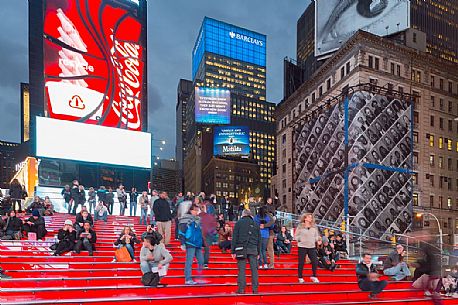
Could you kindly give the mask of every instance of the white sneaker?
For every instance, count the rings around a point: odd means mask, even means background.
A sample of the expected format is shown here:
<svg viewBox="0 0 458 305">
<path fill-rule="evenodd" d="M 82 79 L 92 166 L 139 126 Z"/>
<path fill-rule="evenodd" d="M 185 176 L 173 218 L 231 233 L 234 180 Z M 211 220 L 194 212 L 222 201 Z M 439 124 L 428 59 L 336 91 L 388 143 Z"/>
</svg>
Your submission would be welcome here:
<svg viewBox="0 0 458 305">
<path fill-rule="evenodd" d="M 432 295 L 430 291 L 425 291 L 424 294 L 426 296 L 431 296 Z"/>
<path fill-rule="evenodd" d="M 299 279 L 299 283 L 301 283 L 301 284 L 305 282 L 303 278 L 299 278 L 298 281 Z"/>
<path fill-rule="evenodd" d="M 118 260 L 114 259 L 110 262 L 114 263 L 117 262 L 117 261 Z"/>
<path fill-rule="evenodd" d="M 311 281 L 314 283 L 319 283 L 320 282 L 317 277 L 310 277 Z"/>
<path fill-rule="evenodd" d="M 458 293 L 456 292 L 452 294 L 451 297 L 454 298 L 458 298 Z"/>
<path fill-rule="evenodd" d="M 263 268 L 266 269 L 268 269 L 268 264 L 264 264 Z"/>
</svg>

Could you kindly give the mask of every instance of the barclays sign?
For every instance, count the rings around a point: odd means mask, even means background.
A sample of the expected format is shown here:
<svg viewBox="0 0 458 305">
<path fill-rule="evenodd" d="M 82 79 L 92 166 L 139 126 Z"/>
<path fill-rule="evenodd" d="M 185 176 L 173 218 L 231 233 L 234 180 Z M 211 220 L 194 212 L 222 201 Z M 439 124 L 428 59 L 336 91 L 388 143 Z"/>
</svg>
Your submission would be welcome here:
<svg viewBox="0 0 458 305">
<path fill-rule="evenodd" d="M 261 40 L 256 39 L 252 37 L 247 36 L 242 34 L 236 33 L 234 31 L 230 31 L 229 34 L 230 38 L 233 39 L 240 40 L 249 43 L 254 44 L 260 47 L 262 47 L 264 46 L 264 42 Z"/>
</svg>

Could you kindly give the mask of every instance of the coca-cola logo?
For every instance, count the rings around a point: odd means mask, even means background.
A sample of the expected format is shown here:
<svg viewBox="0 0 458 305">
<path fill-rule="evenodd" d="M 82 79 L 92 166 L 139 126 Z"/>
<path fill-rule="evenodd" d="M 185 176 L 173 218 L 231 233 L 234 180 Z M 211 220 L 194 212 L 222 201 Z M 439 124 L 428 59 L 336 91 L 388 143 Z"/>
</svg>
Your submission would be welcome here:
<svg viewBox="0 0 458 305">
<path fill-rule="evenodd" d="M 139 55 L 140 45 L 130 42 L 121 42 L 114 40 L 111 52 L 111 60 L 116 70 L 119 83 L 119 102 L 114 102 L 112 107 L 114 112 L 120 117 L 122 123 L 126 124 L 131 128 L 140 128 L 140 117 L 139 113 L 140 109 L 140 104 L 141 84 L 139 80 L 140 75 L 139 66 L 140 68 Z"/>
</svg>

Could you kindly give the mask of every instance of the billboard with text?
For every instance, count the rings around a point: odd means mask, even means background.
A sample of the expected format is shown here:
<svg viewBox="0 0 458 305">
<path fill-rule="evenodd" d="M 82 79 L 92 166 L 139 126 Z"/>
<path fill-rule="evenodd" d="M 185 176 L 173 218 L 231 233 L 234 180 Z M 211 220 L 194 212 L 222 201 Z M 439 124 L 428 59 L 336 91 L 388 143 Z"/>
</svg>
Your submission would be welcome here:
<svg viewBox="0 0 458 305">
<path fill-rule="evenodd" d="M 144 112 L 146 108 L 145 83 L 146 54 L 145 50 L 146 34 L 143 13 L 143 8 L 138 1 L 124 0 L 44 0 L 44 64 L 46 116 L 57 119 L 139 131 L 147 129 Z"/>
<path fill-rule="evenodd" d="M 226 89 L 220 89 L 200 87 L 195 87 L 195 119 L 196 123 L 209 124 L 230 124 L 231 108 L 231 98 L 230 91 Z"/>
<path fill-rule="evenodd" d="M 236 156 L 248 157 L 250 154 L 249 131 L 248 127 L 242 126 L 218 126 L 214 128 L 214 156 L 225 156 L 229 155 Z"/>
</svg>

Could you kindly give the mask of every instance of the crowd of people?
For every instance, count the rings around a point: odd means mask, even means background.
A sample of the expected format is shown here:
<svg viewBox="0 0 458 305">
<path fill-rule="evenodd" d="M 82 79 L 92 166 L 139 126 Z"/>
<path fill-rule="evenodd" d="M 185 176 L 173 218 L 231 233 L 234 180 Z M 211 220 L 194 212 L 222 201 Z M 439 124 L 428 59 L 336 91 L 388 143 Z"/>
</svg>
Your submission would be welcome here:
<svg viewBox="0 0 458 305">
<path fill-rule="evenodd" d="M 167 192 L 152 191 L 150 195 L 146 191 L 139 193 L 133 187 L 129 197 L 121 184 L 115 192 L 102 186 L 97 190 L 89 188 L 87 197 L 83 186 L 75 180 L 71 187 L 66 185 L 62 192 L 69 214 L 74 215 L 74 219 L 67 219 L 57 235 L 57 242 L 51 246 L 53 255 L 61 255 L 67 252 L 79 253 L 86 250 L 91 257 L 96 250 L 97 236 L 93 223 L 100 220 L 107 222 L 108 214 L 112 213 L 115 193 L 120 203 L 120 215 L 129 206 L 131 215 L 135 215 L 138 205 L 141 210 L 140 224 L 146 225 L 146 230 L 139 238 L 131 226 L 125 226 L 113 244 L 116 248 L 113 262 L 136 262 L 135 247 L 142 244 L 139 257 L 141 270 L 143 275 L 142 282 L 159 285 L 159 280 L 167 274 L 167 270 L 173 258 L 167 248 L 173 238 L 179 241 L 185 254 L 185 285 L 197 285 L 192 276 L 194 260 L 199 270 L 212 267 L 211 247 L 216 244 L 223 253 L 230 253 L 237 262 L 238 274 L 238 288 L 236 293 L 246 293 L 246 264 L 251 266 L 252 293 L 258 293 L 258 270 L 275 268 L 275 256 L 292 253 L 294 243 L 297 247 L 298 261 L 297 275 L 299 283 L 305 283 L 303 271 L 305 263 L 309 261 L 312 268 L 311 283 L 319 283 L 319 268 L 334 271 L 340 259 L 348 256 L 345 239 L 340 233 L 326 229 L 321 231 L 316 224 L 312 213 L 304 213 L 294 229 L 283 225 L 276 217 L 278 207 L 270 197 L 263 204 L 251 198 L 235 216 L 212 196 L 208 196 L 202 191 L 198 196 L 188 193 L 185 197 L 181 192 L 170 201 Z M 442 279 L 437 262 L 437 254 L 432 246 L 423 249 L 424 257 L 412 265 L 405 260 L 406 251 L 400 243 L 383 261 L 383 269 L 373 261 L 370 253 L 364 253 L 356 267 L 359 289 L 369 292 L 369 297 L 375 299 L 389 283 L 379 277 L 387 275 L 392 281 L 411 280 L 414 287 L 424 289 L 428 295 L 437 295 L 443 288 L 449 296 L 458 297 L 458 265 L 454 267 Z M 21 204 L 12 205 L 6 218 L 0 217 L 0 238 L 5 239 L 19 239 L 32 236 L 41 241 L 47 233 L 45 217 L 54 213 L 53 205 L 48 197 L 42 199 L 37 196 L 24 212 L 29 216 L 19 216 L 15 209 L 23 210 Z M 172 237 L 172 223 L 175 223 L 175 236 Z M 416 267 L 413 276 L 409 267 Z"/>
</svg>

